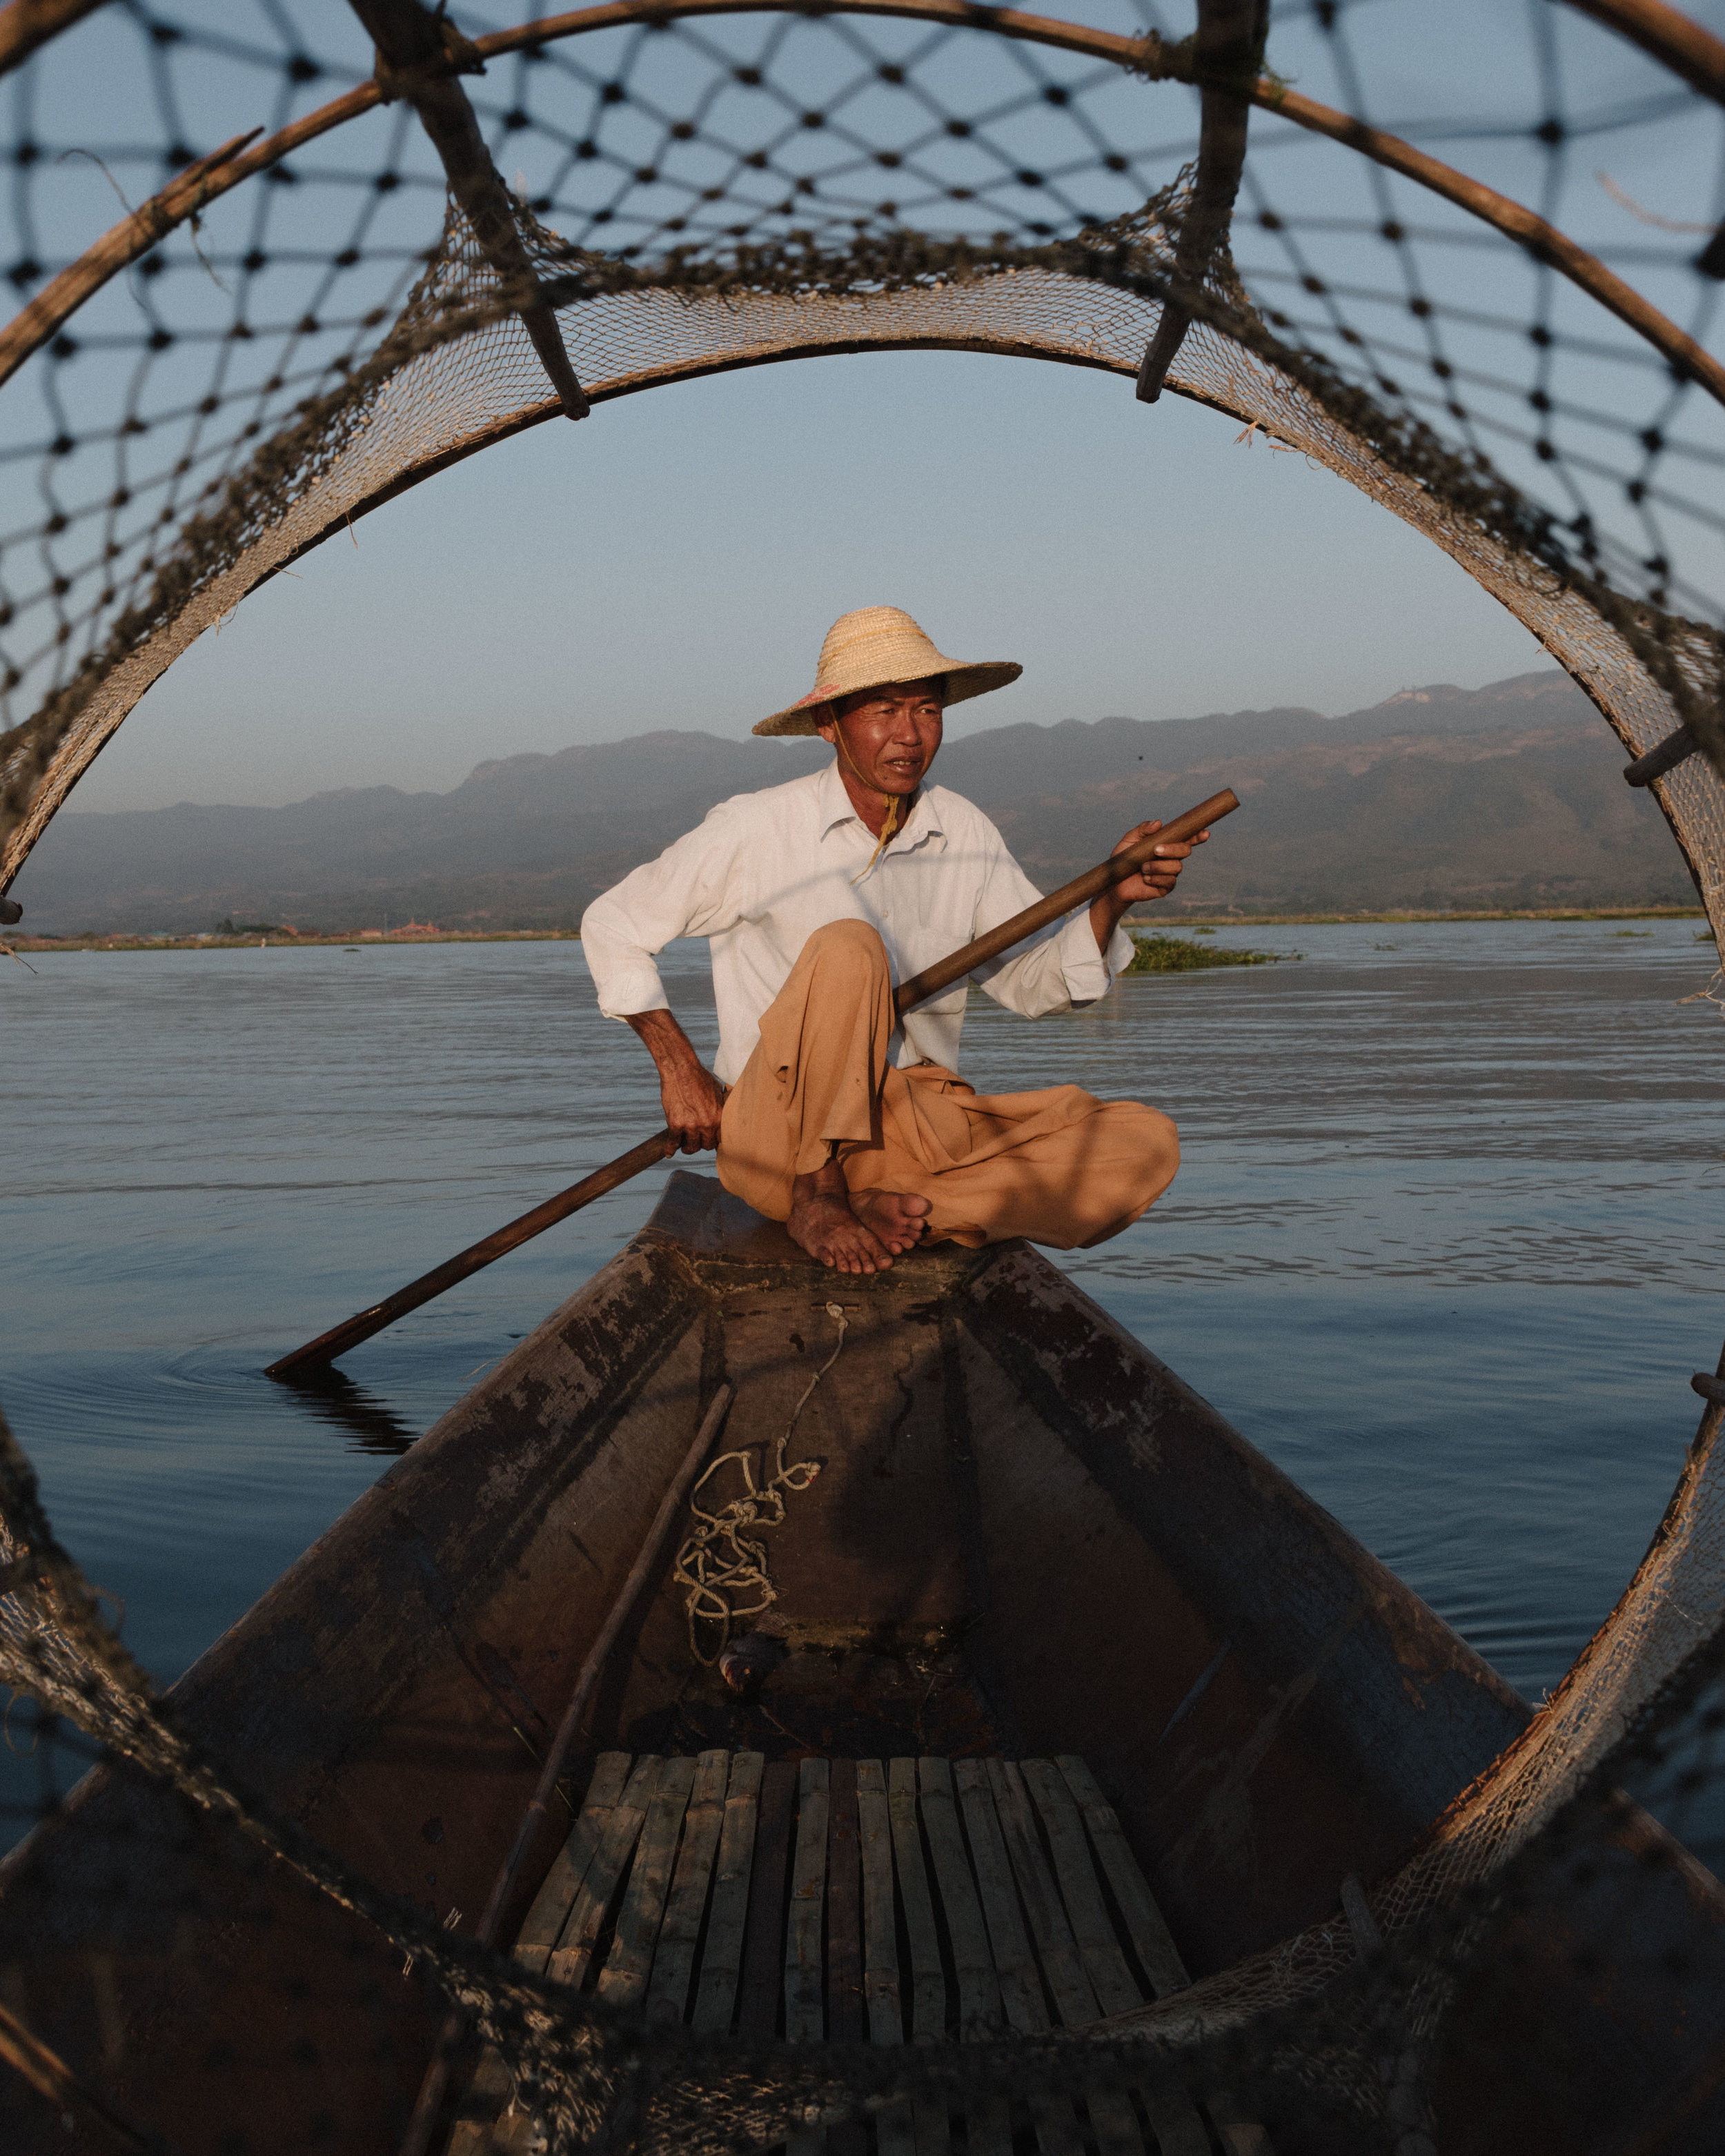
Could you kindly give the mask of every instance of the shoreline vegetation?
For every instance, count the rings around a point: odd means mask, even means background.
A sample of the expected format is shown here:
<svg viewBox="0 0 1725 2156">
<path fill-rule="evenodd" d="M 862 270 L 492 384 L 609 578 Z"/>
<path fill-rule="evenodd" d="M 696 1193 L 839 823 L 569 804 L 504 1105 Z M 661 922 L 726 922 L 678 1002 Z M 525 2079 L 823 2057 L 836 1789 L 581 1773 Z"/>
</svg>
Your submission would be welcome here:
<svg viewBox="0 0 1725 2156">
<path fill-rule="evenodd" d="M 410 930 L 383 931 L 374 928 L 337 932 L 260 923 L 252 927 L 182 936 L 114 932 L 58 935 L 13 931 L 3 938 L 4 947 L 22 953 L 88 950 L 171 951 L 308 947 L 359 949 L 381 946 L 580 940 L 574 927 L 441 931 L 415 924 Z M 1351 913 L 1238 913 L 1130 918 L 1124 924 L 1141 942 L 1165 942 L 1183 932 L 1243 927 L 1288 927 L 1316 925 L 1383 925 L 1519 921 L 1555 922 L 1706 920 L 1701 906 L 1602 906 L 1508 911 L 1404 911 Z M 1135 971 L 1185 970 L 1194 966 L 1272 962 L 1280 953 L 1244 953 L 1222 947 L 1191 959 L 1136 968 Z"/>
</svg>

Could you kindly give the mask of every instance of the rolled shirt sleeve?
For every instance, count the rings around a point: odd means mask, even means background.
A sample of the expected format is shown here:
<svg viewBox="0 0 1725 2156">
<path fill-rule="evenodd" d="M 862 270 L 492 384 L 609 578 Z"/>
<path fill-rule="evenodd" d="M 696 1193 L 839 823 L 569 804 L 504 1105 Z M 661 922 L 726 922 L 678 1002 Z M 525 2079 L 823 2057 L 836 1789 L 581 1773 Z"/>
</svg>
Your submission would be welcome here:
<svg viewBox="0 0 1725 2156">
<path fill-rule="evenodd" d="M 1115 978 L 1128 968 L 1136 953 L 1136 946 L 1123 927 L 1116 927 L 1105 952 L 1097 947 L 1086 906 L 1065 922 L 1056 939 L 1068 995 L 1075 1007 L 1096 1001 L 1107 993 Z"/>
<path fill-rule="evenodd" d="M 616 1019 L 670 1007 L 655 959 L 665 944 L 680 937 L 718 935 L 741 917 L 741 821 L 727 801 L 713 808 L 701 824 L 592 902 L 583 914 L 579 933 L 602 1014 Z"/>
<path fill-rule="evenodd" d="M 1117 927 L 1106 952 L 1097 947 L 1086 905 L 1065 921 L 1041 932 L 1029 945 L 977 971 L 973 978 L 1000 1005 L 1029 1018 L 1055 1014 L 1099 1000 L 1133 959 L 1134 946 L 1124 931 Z M 980 936 L 1038 901 L 1041 895 L 1001 844 L 990 860 L 977 910 L 975 933 Z"/>
</svg>

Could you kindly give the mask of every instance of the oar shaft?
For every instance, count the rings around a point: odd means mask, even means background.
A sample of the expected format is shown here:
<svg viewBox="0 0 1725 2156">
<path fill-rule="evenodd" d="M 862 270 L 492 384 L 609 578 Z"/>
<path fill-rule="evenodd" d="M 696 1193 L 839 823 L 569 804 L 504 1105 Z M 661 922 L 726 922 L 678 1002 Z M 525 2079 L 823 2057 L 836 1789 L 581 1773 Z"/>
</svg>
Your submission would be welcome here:
<svg viewBox="0 0 1725 2156">
<path fill-rule="evenodd" d="M 268 1367 L 264 1374 L 274 1378 L 288 1378 L 305 1369 L 323 1367 L 405 1315 L 626 1181 L 675 1150 L 678 1142 L 668 1127 L 369 1308 L 358 1313 Z"/>
<path fill-rule="evenodd" d="M 1225 789 L 1104 861 L 949 957 L 904 983 L 895 992 L 896 1008 L 900 1015 L 948 987 L 1081 904 L 1086 904 L 1142 868 L 1162 846 L 1189 839 L 1240 806 L 1232 789 Z"/>
</svg>

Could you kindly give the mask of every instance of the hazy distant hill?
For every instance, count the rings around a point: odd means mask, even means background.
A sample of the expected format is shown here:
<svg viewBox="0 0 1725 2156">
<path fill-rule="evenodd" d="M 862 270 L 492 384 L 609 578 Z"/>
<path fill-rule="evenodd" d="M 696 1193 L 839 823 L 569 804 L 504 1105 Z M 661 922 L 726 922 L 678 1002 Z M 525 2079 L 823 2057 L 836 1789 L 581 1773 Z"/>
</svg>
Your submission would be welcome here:
<svg viewBox="0 0 1725 2156">
<path fill-rule="evenodd" d="M 1137 819 L 1178 810 L 1230 783 L 1246 804 L 1196 860 L 1180 887 L 1183 908 L 1299 911 L 1690 902 L 1694 890 L 1653 801 L 1622 784 L 1623 752 L 1587 700 L 1563 673 L 1551 670 L 1469 692 L 1445 685 L 1412 690 L 1346 718 L 1286 708 L 1155 724 L 1121 718 L 999 728 L 949 743 L 937 776 L 993 814 L 1029 872 L 1046 889 L 1090 864 Z M 182 806 L 128 814 L 61 814 L 17 882 L 30 929 L 204 930 L 224 916 L 343 929 L 416 916 L 449 927 L 572 925 L 589 898 L 697 820 L 718 799 L 813 770 L 830 753 L 819 741 L 760 742 L 664 731 L 629 740 L 485 762 L 445 795 L 381 788 L 336 791 L 280 808 Z"/>
</svg>

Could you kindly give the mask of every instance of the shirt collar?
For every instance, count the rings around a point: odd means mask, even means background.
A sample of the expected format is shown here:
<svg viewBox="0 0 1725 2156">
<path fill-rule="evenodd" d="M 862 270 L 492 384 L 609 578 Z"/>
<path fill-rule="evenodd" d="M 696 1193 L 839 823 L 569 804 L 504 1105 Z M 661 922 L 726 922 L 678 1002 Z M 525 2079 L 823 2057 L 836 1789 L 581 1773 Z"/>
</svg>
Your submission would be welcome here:
<svg viewBox="0 0 1725 2156">
<path fill-rule="evenodd" d="M 817 806 L 819 837 L 824 840 L 833 829 L 847 822 L 855 822 L 860 831 L 867 832 L 844 786 L 836 757 L 819 776 L 817 783 Z M 943 836 L 943 827 L 927 786 L 924 784 L 910 815 L 886 850 L 890 854 L 932 836 Z"/>
</svg>

